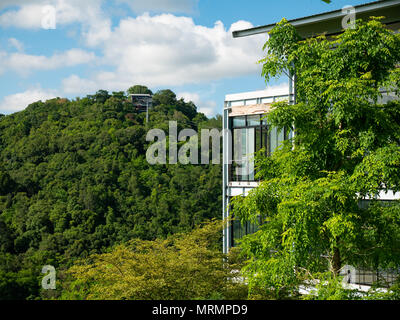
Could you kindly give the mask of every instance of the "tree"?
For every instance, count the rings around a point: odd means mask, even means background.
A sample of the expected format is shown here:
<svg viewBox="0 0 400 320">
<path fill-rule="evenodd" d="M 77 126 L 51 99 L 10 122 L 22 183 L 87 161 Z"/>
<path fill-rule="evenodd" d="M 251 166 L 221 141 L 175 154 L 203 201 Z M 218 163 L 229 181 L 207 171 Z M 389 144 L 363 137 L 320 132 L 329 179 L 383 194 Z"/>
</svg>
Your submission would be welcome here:
<svg viewBox="0 0 400 320">
<path fill-rule="evenodd" d="M 1 166 L 0 169 L 0 195 L 5 195 L 13 191 L 15 187 L 15 185 L 13 181 L 11 179 L 8 173 L 1 170 Z"/>
<path fill-rule="evenodd" d="M 107 90 L 98 90 L 94 96 L 95 101 L 99 103 L 105 103 L 110 96 Z"/>
<path fill-rule="evenodd" d="M 231 271 L 238 267 L 235 260 L 224 257 L 220 251 L 221 234 L 223 226 L 222 221 L 214 220 L 197 227 L 191 232 L 178 234 L 171 236 L 166 239 L 157 239 L 153 241 L 133 240 L 128 244 L 116 246 L 110 253 L 92 256 L 88 261 L 72 267 L 68 272 L 72 277 L 64 289 L 62 298 L 67 299 L 148 300 L 155 300 L 214 299 L 235 299 L 244 298 L 247 292 L 245 285 L 233 280 Z"/>
<path fill-rule="evenodd" d="M 148 94 L 152 95 L 153 94 L 151 90 L 147 87 L 142 85 L 134 85 L 127 90 L 128 94 Z"/>
<path fill-rule="evenodd" d="M 176 102 L 176 94 L 170 90 L 168 89 L 163 89 L 165 90 L 160 90 L 155 93 L 153 97 L 153 104 L 156 105 L 160 105 L 160 104 L 168 106 L 169 105 L 174 105 Z"/>
<path fill-rule="evenodd" d="M 400 101 L 383 101 L 380 89 L 385 88 L 398 94 L 400 71 L 396 66 L 400 60 L 400 36 L 387 29 L 376 18 L 366 22 L 358 20 L 356 29 L 347 29 L 341 34 L 329 40 L 322 36 L 301 41 L 294 28 L 284 18 L 270 33 L 270 38 L 263 48 L 268 48 L 266 57 L 261 61 L 266 81 L 287 72 L 296 76 L 297 103 L 278 102 L 266 117 L 269 124 L 279 129 L 288 128 L 295 131 L 294 137 L 286 142 L 269 158 L 258 155 L 258 176 L 263 182 L 246 197 L 236 198 L 233 202 L 233 214 L 241 220 L 258 223 L 258 217 L 262 221 L 259 231 L 244 238 L 241 244 L 243 253 L 250 259 L 244 270 L 248 278 L 250 287 L 274 287 L 277 297 L 296 291 L 301 281 L 315 277 L 315 273 L 329 270 L 331 277 L 335 278 L 344 264 L 373 269 L 384 268 L 398 268 L 400 264 L 400 201 L 393 201 L 389 204 L 373 200 L 366 202 L 366 198 L 375 199 L 381 191 L 400 191 Z"/>
<path fill-rule="evenodd" d="M 60 275 L 76 261 L 91 254 L 106 252 L 117 243 L 125 243 L 134 238 L 145 240 L 164 239 L 170 234 L 187 232 L 206 219 L 219 217 L 221 210 L 221 167 L 217 165 L 150 165 L 145 158 L 149 144 L 146 140 L 147 130 L 143 114 L 132 114 L 132 106 L 123 93 L 100 90 L 94 95 L 75 100 L 55 99 L 33 103 L 23 111 L 2 117 L 0 121 L 0 299 L 12 297 L 16 299 L 48 297 L 48 290 L 40 291 L 41 268 L 45 265 L 53 265 Z M 180 110 L 184 102 L 172 100 L 170 105 L 160 105 L 150 111 L 149 128 L 162 128 L 168 133 L 170 119 L 177 119 L 179 130 L 196 126 Z M 209 120 L 201 115 L 197 118 L 203 126 L 216 126 L 220 129 L 223 122 L 217 119 Z M 17 287 L 13 279 L 18 277 L 22 278 Z M 189 103 L 188 110 L 194 109 Z"/>
</svg>

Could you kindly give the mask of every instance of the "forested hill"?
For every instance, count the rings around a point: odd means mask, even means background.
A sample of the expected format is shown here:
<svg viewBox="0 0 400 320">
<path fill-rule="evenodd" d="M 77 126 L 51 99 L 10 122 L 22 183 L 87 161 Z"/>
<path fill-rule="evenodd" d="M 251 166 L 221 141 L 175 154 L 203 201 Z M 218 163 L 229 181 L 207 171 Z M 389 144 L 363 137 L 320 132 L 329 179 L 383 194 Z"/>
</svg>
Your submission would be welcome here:
<svg viewBox="0 0 400 320">
<path fill-rule="evenodd" d="M 75 260 L 96 252 L 103 252 L 115 244 L 135 238 L 151 239 L 182 231 L 190 230 L 197 224 L 209 218 L 221 216 L 221 167 L 217 165 L 184 165 L 180 164 L 152 165 L 147 164 L 145 153 L 150 143 L 146 141 L 146 133 L 151 128 L 162 128 L 168 135 L 168 120 L 178 121 L 178 129 L 220 128 L 222 124 L 221 117 L 209 119 L 197 112 L 194 104 L 178 100 L 171 90 L 163 90 L 153 94 L 154 107 L 150 113 L 150 123 L 146 126 L 144 113 L 136 115 L 126 93 L 101 90 L 94 95 L 72 100 L 59 98 L 31 104 L 22 112 L 0 117 L 0 299 L 15 298 L 34 298 L 39 296 L 41 269 L 44 265 L 53 265 L 58 270 L 70 266 Z"/>
</svg>

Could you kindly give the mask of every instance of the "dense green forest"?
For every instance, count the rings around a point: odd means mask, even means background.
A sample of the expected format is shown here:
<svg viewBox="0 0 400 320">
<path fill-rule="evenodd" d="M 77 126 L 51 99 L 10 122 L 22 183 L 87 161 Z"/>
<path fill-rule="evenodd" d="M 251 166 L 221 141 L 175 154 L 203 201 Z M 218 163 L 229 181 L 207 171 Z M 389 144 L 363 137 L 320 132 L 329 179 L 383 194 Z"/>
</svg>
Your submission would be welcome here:
<svg viewBox="0 0 400 320">
<path fill-rule="evenodd" d="M 221 128 L 222 122 L 220 116 L 210 119 L 197 111 L 195 105 L 176 98 L 171 90 L 160 90 L 154 94 L 149 123 L 145 124 L 145 113 L 136 114 L 125 92 L 108 92 L 100 89 L 96 94 L 73 100 L 59 98 L 31 104 L 24 111 L 0 117 L 0 299 L 33 299 L 41 297 L 40 283 L 43 276 L 40 269 L 45 265 L 53 265 L 58 271 L 71 267 L 77 259 L 84 258 L 92 254 L 106 252 L 113 246 L 137 238 L 144 240 L 163 238 L 175 233 L 189 231 L 204 220 L 219 217 L 221 212 L 221 165 L 148 165 L 145 154 L 150 142 L 146 142 L 146 132 L 152 128 L 161 128 L 168 134 L 168 121 L 178 121 L 178 130 L 184 129 Z M 146 87 L 134 86 L 127 92 L 151 92 Z"/>
</svg>

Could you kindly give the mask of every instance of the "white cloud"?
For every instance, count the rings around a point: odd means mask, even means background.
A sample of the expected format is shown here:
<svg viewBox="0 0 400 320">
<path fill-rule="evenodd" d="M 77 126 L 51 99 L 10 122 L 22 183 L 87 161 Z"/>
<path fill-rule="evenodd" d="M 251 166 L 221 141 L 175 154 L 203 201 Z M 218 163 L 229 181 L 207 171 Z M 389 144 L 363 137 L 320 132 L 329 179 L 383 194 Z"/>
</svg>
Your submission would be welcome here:
<svg viewBox="0 0 400 320">
<path fill-rule="evenodd" d="M 190 83 L 208 82 L 212 80 L 251 74 L 260 71 L 260 66 L 255 63 L 263 56 L 261 49 L 266 36 L 260 35 L 236 39 L 232 39 L 232 31 L 252 27 L 250 23 L 243 21 L 236 22 L 228 29 L 219 21 L 213 27 L 197 26 L 191 18 L 165 14 L 153 16 L 146 14 L 133 18 L 125 18 L 112 30 L 111 18 L 102 9 L 102 0 L 54 0 L 50 3 L 46 0 L 26 1 L 15 2 L 21 7 L 0 13 L 0 26 L 16 26 L 30 28 L 40 28 L 44 5 L 49 3 L 55 6 L 57 14 L 57 24 L 81 23 L 81 34 L 86 45 L 102 51 L 104 56 L 102 62 L 106 65 L 114 67 L 114 71 L 105 72 L 100 71 L 89 79 L 75 79 L 91 84 L 96 83 L 98 87 L 114 89 L 118 86 L 126 87 L 134 83 L 141 83 L 151 86 L 177 86 Z M 9 56 L 8 68 L 27 75 L 31 70 L 54 69 L 64 65 L 59 62 L 64 55 L 60 54 L 52 57 L 36 56 L 15 53 Z M 135 0 L 130 2 L 132 6 L 164 9 L 164 5 L 174 10 L 186 9 L 196 4 L 198 0 L 155 0 L 151 1 Z M 89 53 L 85 54 L 81 50 L 79 62 L 73 63 L 66 59 L 65 66 L 91 62 L 92 58 Z M 65 79 L 67 93 L 74 91 L 70 79 Z M 4 62 L 0 62 L 0 70 L 5 69 Z M 9 6 L 12 1 L 6 1 Z"/>
<path fill-rule="evenodd" d="M 155 11 L 172 12 L 189 13 L 193 12 L 196 6 L 197 6 L 198 0 L 117 0 L 117 2 L 123 3 L 127 3 L 131 7 L 134 12 L 141 13 L 149 11 Z"/>
<path fill-rule="evenodd" d="M 20 52 L 24 50 L 24 46 L 22 42 L 21 42 L 17 39 L 13 38 L 9 38 L 11 39 L 8 39 L 9 45 L 14 48 L 18 51 Z"/>
<path fill-rule="evenodd" d="M 7 53 L 4 51 L 0 51 L 0 75 L 5 71 L 5 67 L 1 61 L 4 61 L 7 56 Z"/>
<path fill-rule="evenodd" d="M 55 0 L 51 1 L 45 0 L 21 0 L 16 2 L 6 1 L 0 5 L 0 9 L 17 6 L 19 8 L 6 10 L 3 14 L 0 14 L 0 27 L 14 27 L 26 29 L 38 29 L 43 28 L 44 22 L 49 13 L 46 9 L 46 6 L 50 5 L 54 7 L 56 15 L 55 18 L 56 26 L 75 23 L 80 23 L 82 28 L 82 34 L 88 45 L 96 45 L 98 42 L 106 40 L 111 31 L 111 19 L 106 15 L 102 9 L 103 0 Z"/>
<path fill-rule="evenodd" d="M 111 34 L 111 18 L 102 10 L 102 0 L 57 0 L 57 23 L 64 24 L 69 24 L 75 22 L 80 23 L 82 28 L 82 35 L 87 46 L 95 46 L 107 40 Z"/>
<path fill-rule="evenodd" d="M 28 75 L 33 71 L 37 70 L 41 71 L 46 70 L 52 70 L 60 68 L 69 67 L 82 64 L 86 64 L 94 61 L 96 58 L 94 53 L 85 51 L 80 49 L 71 49 L 65 52 L 55 54 L 49 57 L 40 55 L 31 55 L 19 52 L 11 53 L 2 52 L 2 58 L 0 61 L 0 71 L 10 70 L 24 76 Z"/>
<path fill-rule="evenodd" d="M 0 10 L 12 6 L 20 6 L 28 4 L 40 3 L 44 1 L 42 0 L 2 0 L 0 4 Z"/>
<path fill-rule="evenodd" d="M 63 93 L 74 94 L 93 92 L 99 89 L 116 90 L 126 89 L 133 84 L 143 84 L 149 87 L 174 86 L 197 83 L 208 83 L 216 80 L 260 73 L 262 67 L 256 63 L 262 56 L 262 46 L 266 39 L 265 35 L 258 35 L 236 39 L 232 39 L 232 31 L 252 27 L 251 22 L 239 21 L 226 28 L 219 20 L 212 28 L 195 24 L 191 18 L 165 14 L 151 16 L 145 13 L 135 18 L 129 17 L 121 19 L 118 26 L 112 27 L 111 18 L 102 7 L 103 0 L 54 0 L 50 2 L 46 0 L 22 0 L 17 2 L 5 1 L 0 5 L 0 9 L 13 4 L 20 6 L 0 13 L 0 27 L 14 26 L 24 28 L 40 28 L 41 24 L 43 4 L 51 4 L 55 6 L 57 14 L 57 25 L 79 23 L 84 44 L 101 52 L 104 57 L 98 58 L 92 53 L 78 49 L 74 49 L 48 57 L 29 55 L 22 52 L 6 53 L 0 51 L 0 71 L 13 70 L 24 76 L 35 70 L 53 70 L 61 67 L 88 63 L 96 60 L 99 64 L 98 71 L 87 78 L 77 75 L 72 75 L 62 80 Z M 129 0 L 129 4 L 139 10 L 166 10 L 173 12 L 192 10 L 197 4 L 198 0 Z M 214 107 L 211 102 L 203 102 L 202 109 L 209 114 Z M 118 0 L 126 3 L 128 0 Z"/>
<path fill-rule="evenodd" d="M 63 92 L 67 94 L 87 94 L 95 92 L 101 88 L 97 86 L 96 82 L 89 80 L 85 79 L 81 79 L 79 76 L 75 75 L 71 75 L 63 80 Z"/>
<path fill-rule="evenodd" d="M 91 5 L 95 11 L 101 3 L 101 0 L 88 0 L 84 1 L 70 0 L 69 1 L 63 0 L 55 0 L 51 1 L 45 0 L 21 0 L 19 1 L 5 1 L 0 5 L 0 9 L 8 8 L 9 10 L 0 15 L 0 26 L 7 27 L 15 27 L 29 29 L 35 29 L 42 28 L 42 21 L 47 13 L 45 7 L 51 5 L 56 9 L 56 17 L 57 23 L 64 24 L 74 22 L 81 22 L 85 21 L 84 17 L 87 8 L 87 4 Z M 10 9 L 7 7 L 14 7 Z"/>
<path fill-rule="evenodd" d="M 42 10 L 43 6 L 36 3 L 23 3 L 23 0 L 18 2 L 23 5 L 19 9 L 15 10 L 9 10 L 4 13 L 0 16 L 0 26 L 5 27 L 14 27 L 28 29 L 37 28 L 41 28 L 41 23 L 43 16 Z"/>
<path fill-rule="evenodd" d="M 23 110 L 30 104 L 40 100 L 45 101 L 57 97 L 56 91 L 49 91 L 38 88 L 35 89 L 30 89 L 24 92 L 19 93 L 6 96 L 0 101 L 0 113 L 11 113 Z"/>
<path fill-rule="evenodd" d="M 289 90 L 289 86 L 288 82 L 283 82 L 281 83 L 267 86 L 265 90 L 265 91 L 268 95 L 270 94 L 272 95 L 278 93 L 276 92 L 281 92 L 282 95 L 284 95 L 288 94 Z"/>
<path fill-rule="evenodd" d="M 178 17 L 171 14 L 164 14 L 153 16 L 144 14 L 135 18 L 126 18 L 121 20 L 119 24 L 104 42 L 99 44 L 98 48 L 103 51 L 103 63 L 115 67 L 114 71 L 99 72 L 88 79 L 75 78 L 78 82 L 96 83 L 98 88 L 110 89 L 127 88 L 132 84 L 139 83 L 152 87 L 163 86 L 177 86 L 192 83 L 210 82 L 219 79 L 258 73 L 261 67 L 256 63 L 262 56 L 262 46 L 266 37 L 262 35 L 236 39 L 232 39 L 232 30 L 252 27 L 250 23 L 243 21 L 236 22 L 228 29 L 219 21 L 212 28 L 196 25 L 192 19 L 187 17 Z M 64 81 L 66 91 L 73 92 L 71 78 Z"/>
<path fill-rule="evenodd" d="M 214 101 L 209 100 L 204 102 L 200 96 L 200 94 L 192 92 L 182 92 L 177 94 L 178 99 L 182 98 L 187 102 L 193 102 L 197 107 L 197 111 L 200 112 L 204 113 L 205 115 L 209 117 L 214 115 L 218 112 L 217 111 L 216 109 L 217 105 Z"/>
</svg>

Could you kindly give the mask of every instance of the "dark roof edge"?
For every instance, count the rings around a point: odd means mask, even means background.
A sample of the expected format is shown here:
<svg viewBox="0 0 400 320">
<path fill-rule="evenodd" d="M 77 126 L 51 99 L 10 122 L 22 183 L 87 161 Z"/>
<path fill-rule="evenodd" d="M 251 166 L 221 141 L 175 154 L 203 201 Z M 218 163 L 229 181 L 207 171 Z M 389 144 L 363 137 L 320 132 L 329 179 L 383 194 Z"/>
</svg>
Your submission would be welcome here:
<svg viewBox="0 0 400 320">
<path fill-rule="evenodd" d="M 299 26 L 314 23 L 320 21 L 334 19 L 345 15 L 347 14 L 342 12 L 342 9 L 322 13 L 300 18 L 293 19 L 288 21 L 290 23 L 294 26 Z M 387 8 L 396 5 L 400 5 L 400 0 L 381 0 L 359 5 L 354 7 L 359 13 L 365 12 L 372 11 L 378 8 Z M 232 34 L 234 38 L 242 37 L 269 32 L 277 24 L 275 23 L 267 25 L 252 28 L 234 31 L 233 30 Z"/>
</svg>

